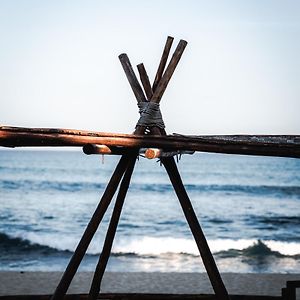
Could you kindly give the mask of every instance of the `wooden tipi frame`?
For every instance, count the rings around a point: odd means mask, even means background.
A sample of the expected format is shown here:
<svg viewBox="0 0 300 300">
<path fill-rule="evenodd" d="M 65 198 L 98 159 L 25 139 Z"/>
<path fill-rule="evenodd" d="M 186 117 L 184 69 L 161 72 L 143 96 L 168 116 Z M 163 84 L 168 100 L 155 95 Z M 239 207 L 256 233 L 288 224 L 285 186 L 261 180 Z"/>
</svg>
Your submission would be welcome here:
<svg viewBox="0 0 300 300">
<path fill-rule="evenodd" d="M 300 135 L 214 135 L 190 136 L 174 134 L 166 135 L 163 122 L 158 105 L 186 46 L 188 42 L 181 40 L 167 66 L 168 58 L 173 41 L 173 37 L 168 37 L 152 87 L 143 64 L 137 65 L 142 85 L 138 81 L 126 54 L 121 54 L 119 57 L 124 70 L 140 108 L 141 117 L 136 127 L 134 134 L 119 134 L 68 129 L 46 128 L 29 128 L 0 126 L 0 146 L 9 147 L 80 146 L 86 154 L 116 154 L 122 156 L 83 235 L 51 299 L 110 299 L 152 300 L 157 299 L 174 300 L 183 299 L 187 300 L 204 299 L 212 299 L 227 300 L 229 297 L 217 267 L 183 184 L 175 162 L 173 156 L 179 153 L 195 151 L 234 154 L 270 156 L 300 158 Z M 209 278 L 216 295 L 122 294 L 99 294 L 102 278 L 108 261 L 123 205 L 137 158 L 142 148 L 148 149 L 142 151 L 147 158 L 159 157 L 167 172 L 178 198 L 197 245 Z M 118 193 L 101 254 L 95 272 L 89 295 L 66 295 L 69 286 L 106 211 L 119 186 Z M 277 299 L 292 300 L 296 299 L 296 288 L 300 287 L 300 281 L 288 281 L 286 287 L 282 289 L 282 297 L 270 296 L 253 296 L 231 295 L 230 299 Z M 1 296 L 0 299 L 50 299 L 49 295 L 23 296 Z M 147 113 L 150 118 L 144 118 Z M 156 112 L 151 111 L 154 106 Z"/>
<path fill-rule="evenodd" d="M 93 279 L 89 294 L 89 300 L 97 299 L 100 289 L 101 283 L 111 251 L 113 242 L 124 202 L 136 161 L 139 152 L 135 149 L 122 154 L 121 158 L 105 190 L 100 202 L 93 215 L 51 299 L 54 300 L 63 299 L 76 272 L 99 225 L 119 185 L 119 189 L 101 254 L 95 270 Z M 166 68 L 168 58 L 173 41 L 173 37 L 168 37 L 163 52 L 153 85 L 151 85 L 143 63 L 137 66 L 144 91 L 143 90 L 134 72 L 130 62 L 126 54 L 121 54 L 119 58 L 131 87 L 138 103 L 159 103 L 187 44 L 185 40 L 180 40 L 167 67 Z M 221 300 L 228 300 L 229 297 L 205 237 L 184 186 L 173 156 L 165 156 L 160 158 L 162 163 L 166 170 L 177 196 L 198 248 L 208 275 L 217 298 Z M 137 125 L 134 134 L 141 135 L 147 133 L 147 135 L 166 135 L 164 128 L 159 127 L 154 124 L 143 126 Z M 105 150 L 94 147 L 94 153 L 105 153 Z"/>
</svg>

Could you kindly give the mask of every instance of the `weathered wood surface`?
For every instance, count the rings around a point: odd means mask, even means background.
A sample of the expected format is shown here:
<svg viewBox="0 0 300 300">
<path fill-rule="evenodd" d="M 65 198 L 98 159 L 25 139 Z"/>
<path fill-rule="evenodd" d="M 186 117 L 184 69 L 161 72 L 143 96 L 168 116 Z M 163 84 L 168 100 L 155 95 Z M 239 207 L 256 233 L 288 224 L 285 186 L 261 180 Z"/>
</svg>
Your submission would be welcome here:
<svg viewBox="0 0 300 300">
<path fill-rule="evenodd" d="M 180 202 L 186 218 L 188 222 L 197 244 L 204 264 L 218 300 L 230 300 L 228 293 L 220 275 L 201 228 L 184 187 L 174 159 L 170 157 L 161 159 L 169 175 L 169 176 Z M 181 40 L 178 45 L 163 76 L 160 80 L 156 89 L 152 91 L 147 73 L 144 67 L 140 68 L 139 69 L 140 76 L 149 101 L 159 103 L 170 79 L 178 63 L 187 43 L 186 41 Z M 162 136 L 166 135 L 165 131 L 157 127 L 150 130 L 151 134 L 156 134 Z M 89 298 L 89 300 L 95 300 L 96 293 L 94 293 L 94 297 Z M 153 91 L 153 97 L 149 97 Z M 137 133 L 138 127 L 135 132 L 135 135 Z M 166 56 L 164 60 L 168 60 Z M 163 55 L 162 61 L 164 58 L 164 53 Z M 133 90 L 135 88 L 131 85 Z"/>
<path fill-rule="evenodd" d="M 159 103 L 162 97 L 171 78 L 182 55 L 187 43 L 185 40 L 180 40 L 180 41 L 176 48 L 168 65 L 157 86 L 154 91 L 151 101 L 156 102 L 154 103 Z"/>
<path fill-rule="evenodd" d="M 157 86 L 161 79 L 167 62 L 170 51 L 174 38 L 170 36 L 168 36 L 167 39 L 159 65 L 152 87 L 153 92 L 155 89 L 156 91 Z"/>
<path fill-rule="evenodd" d="M 144 156 L 149 159 L 152 159 L 164 157 L 172 157 L 178 155 L 188 154 L 190 155 L 194 154 L 194 151 L 164 151 L 163 149 L 151 148 L 147 148 L 144 153 Z"/>
<path fill-rule="evenodd" d="M 130 156 L 124 156 L 120 160 L 113 174 L 97 207 L 85 230 L 81 239 L 75 250 L 75 251 L 63 275 L 61 280 L 56 289 L 54 294 L 50 299 L 62 299 L 66 293 L 73 278 L 87 250 L 89 245 L 101 222 L 104 215 L 108 208 L 121 180 L 123 175 L 129 164 Z"/>
<path fill-rule="evenodd" d="M 77 130 L 61 129 L 33 128 L 28 128 L 10 127 L 2 126 L 0 129 L 0 146 L 13 147 L 40 146 L 83 146 L 87 144 L 94 144 L 105 145 L 109 147 L 142 148 L 159 148 L 170 151 L 183 150 L 235 154 L 258 155 L 268 156 L 291 157 L 300 158 L 300 135 L 218 135 L 204 136 L 178 135 L 178 134 L 163 136 L 158 136 L 106 133 Z"/>
<path fill-rule="evenodd" d="M 192 204 L 186 191 L 182 181 L 176 164 L 173 158 L 161 158 L 161 161 L 164 165 L 174 189 L 178 198 L 186 219 L 193 235 L 206 270 L 213 288 L 216 295 L 216 299 L 221 300 L 230 300 L 229 296 L 218 269 L 205 237 L 194 210 Z"/>
<path fill-rule="evenodd" d="M 135 96 L 138 102 L 141 101 L 146 101 L 146 98 L 144 93 L 140 85 L 134 72 L 131 64 L 127 55 L 127 54 L 124 53 L 119 55 L 119 59 L 121 63 L 128 80 L 131 86 Z"/>
<path fill-rule="evenodd" d="M 132 174 L 135 166 L 137 153 L 129 157 L 129 161 L 127 170 L 126 170 L 120 186 L 119 190 L 109 225 L 102 250 L 95 270 L 92 283 L 89 294 L 89 300 L 97 299 L 98 294 L 100 293 L 100 289 L 103 276 L 110 256 L 113 243 L 124 202 L 129 186 Z"/>
<path fill-rule="evenodd" d="M 182 208 L 186 219 L 189 225 L 194 238 L 197 245 L 205 267 L 211 283 L 215 293 L 218 300 L 230 300 L 227 290 L 224 284 L 215 262 L 206 240 L 193 208 L 190 200 L 182 182 L 177 166 L 173 157 L 162 157 L 161 160 L 169 176 L 171 182 L 178 198 Z M 166 136 L 165 130 L 157 127 L 154 127 L 150 129 L 151 134 L 162 136 Z M 184 41 L 180 41 L 180 42 L 171 60 L 167 70 L 171 64 L 176 52 L 180 45 Z M 148 78 L 146 71 L 144 69 L 144 77 Z M 145 154 L 147 158 L 147 153 L 152 148 L 148 148 Z M 152 97 L 150 101 L 154 101 L 154 97 Z M 182 49 L 183 52 L 185 46 Z M 164 77 L 167 72 L 164 74 Z"/>
<path fill-rule="evenodd" d="M 139 71 L 140 79 L 141 81 L 145 92 L 148 100 L 150 100 L 152 98 L 153 94 L 151 86 L 148 75 L 147 74 L 144 66 L 142 62 L 141 64 L 137 65 L 138 73 Z"/>
</svg>

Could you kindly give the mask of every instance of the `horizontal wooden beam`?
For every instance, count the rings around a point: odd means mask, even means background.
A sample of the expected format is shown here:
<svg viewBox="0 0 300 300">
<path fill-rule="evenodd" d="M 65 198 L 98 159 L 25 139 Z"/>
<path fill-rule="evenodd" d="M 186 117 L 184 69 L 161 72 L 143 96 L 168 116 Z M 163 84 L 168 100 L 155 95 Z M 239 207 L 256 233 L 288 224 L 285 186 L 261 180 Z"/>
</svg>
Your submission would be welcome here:
<svg viewBox="0 0 300 300">
<path fill-rule="evenodd" d="M 168 151 L 176 151 L 181 150 L 209 152 L 235 154 L 256 155 L 300 158 L 300 135 L 219 135 L 201 136 L 173 135 L 161 136 L 122 134 L 106 133 L 76 130 L 62 129 L 28 128 L 10 127 L 0 126 L 0 146 L 11 147 L 44 146 L 60 146 L 64 147 L 71 146 L 83 146 L 87 144 L 96 144 L 105 145 L 109 147 L 142 148 L 159 148 Z"/>
</svg>

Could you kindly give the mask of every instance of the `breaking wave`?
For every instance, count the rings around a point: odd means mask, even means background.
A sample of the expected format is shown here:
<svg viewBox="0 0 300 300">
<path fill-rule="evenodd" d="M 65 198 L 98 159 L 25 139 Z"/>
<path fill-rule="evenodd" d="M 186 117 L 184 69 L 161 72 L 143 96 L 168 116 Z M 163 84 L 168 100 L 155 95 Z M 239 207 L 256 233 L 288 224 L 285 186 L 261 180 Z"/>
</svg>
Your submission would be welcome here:
<svg viewBox="0 0 300 300">
<path fill-rule="evenodd" d="M 249 257 L 258 256 L 270 256 L 270 255 L 283 257 L 285 256 L 300 259 L 300 243 L 292 242 L 287 242 L 268 240 L 241 239 L 237 240 L 227 239 L 216 239 L 208 241 L 211 251 L 218 257 L 226 257 L 245 256 Z M 149 237 L 145 237 L 126 239 L 120 241 L 116 241 L 112 254 L 116 256 L 135 256 L 156 257 L 161 255 L 172 254 L 198 256 L 199 252 L 193 239 L 179 238 Z M 73 252 L 76 246 L 76 241 L 67 240 L 64 245 L 64 240 L 60 240 L 59 243 L 44 238 L 39 240 L 36 236 L 33 240 L 19 236 L 11 236 L 4 233 L 0 233 L 0 253 L 7 253 L 22 254 L 26 253 L 52 254 L 63 253 L 67 254 Z M 88 251 L 89 256 L 99 254 L 100 250 L 97 242 L 97 247 L 90 247 Z"/>
</svg>

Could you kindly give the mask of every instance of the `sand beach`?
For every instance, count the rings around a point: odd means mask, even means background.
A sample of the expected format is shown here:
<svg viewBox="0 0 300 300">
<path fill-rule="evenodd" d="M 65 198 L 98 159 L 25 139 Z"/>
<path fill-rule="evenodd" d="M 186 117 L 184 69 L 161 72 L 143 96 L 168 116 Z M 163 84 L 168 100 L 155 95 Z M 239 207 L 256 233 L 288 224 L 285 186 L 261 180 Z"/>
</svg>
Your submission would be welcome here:
<svg viewBox="0 0 300 300">
<path fill-rule="evenodd" d="M 213 293 L 208 277 L 205 273 L 164 273 L 156 272 L 152 273 L 140 272 L 133 273 L 119 272 L 107 272 L 103 278 L 102 293 L 160 293 L 195 294 L 200 293 L 209 294 Z M 287 280 L 300 280 L 300 274 L 249 274 L 225 273 L 221 275 L 230 294 L 243 295 L 262 295 L 279 296 L 281 293 L 281 288 L 285 286 Z M 62 274 L 61 272 L 7 272 L 2 271 L 0 274 L 0 296 L 6 295 L 35 294 L 52 294 Z M 73 294 L 78 293 L 87 293 L 89 288 L 92 277 L 92 272 L 79 272 L 74 279 L 68 292 Z"/>
</svg>

